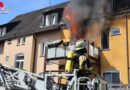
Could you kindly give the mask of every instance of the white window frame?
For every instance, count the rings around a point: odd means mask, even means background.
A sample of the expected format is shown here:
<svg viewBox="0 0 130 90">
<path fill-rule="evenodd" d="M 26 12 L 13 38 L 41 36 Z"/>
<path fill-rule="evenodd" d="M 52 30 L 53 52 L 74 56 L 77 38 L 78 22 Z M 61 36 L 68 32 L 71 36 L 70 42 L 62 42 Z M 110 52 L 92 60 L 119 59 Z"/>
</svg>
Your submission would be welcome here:
<svg viewBox="0 0 130 90">
<path fill-rule="evenodd" d="M 9 56 L 6 56 L 5 61 L 9 61 Z"/>
<path fill-rule="evenodd" d="M 112 37 L 113 36 L 117 35 L 121 35 L 121 28 L 119 27 L 113 27 L 115 26 L 111 27 L 111 33 Z M 115 32 L 117 28 L 118 30 L 119 28 L 120 33 L 115 34 L 113 33 L 112 33 L 114 30 Z M 112 29 L 114 28 L 116 29 L 115 30 Z"/>
<path fill-rule="evenodd" d="M 110 30 L 109 33 L 109 43 L 108 41 L 109 45 L 108 44 L 109 47 L 105 49 L 102 47 L 102 34 L 101 32 L 100 41 L 100 50 L 110 50 Z"/>
<path fill-rule="evenodd" d="M 6 34 L 6 29 L 8 28 L 4 27 L 2 28 L 0 28 L 0 36 L 5 36 Z"/>
<path fill-rule="evenodd" d="M 3 27 L 3 31 L 2 36 L 5 36 L 6 34 L 6 27 Z"/>
<path fill-rule="evenodd" d="M 106 69 L 106 71 L 105 69 L 102 73 L 103 78 L 104 76 L 103 77 L 104 73 L 110 73 L 111 75 L 111 81 L 112 79 L 112 73 L 119 73 L 119 81 L 120 79 L 119 85 L 121 82 L 120 71 L 113 69 Z M 113 84 L 113 83 L 112 82 L 112 84 Z"/>
<path fill-rule="evenodd" d="M 22 44 L 24 45 L 26 41 L 26 37 L 22 37 Z"/>
<path fill-rule="evenodd" d="M 51 25 L 51 21 L 50 20 L 51 18 L 49 14 L 48 14 L 46 15 L 45 16 L 45 26 L 47 26 Z"/>
<path fill-rule="evenodd" d="M 8 44 L 11 44 L 11 39 L 9 39 L 8 42 Z"/>
<path fill-rule="evenodd" d="M 17 45 L 20 45 L 21 39 L 22 38 L 17 38 Z"/>
<path fill-rule="evenodd" d="M 40 57 L 45 56 L 45 47 L 46 41 L 41 41 L 40 48 L 40 56 L 42 56 Z M 44 45 L 44 46 L 43 47 L 43 45 Z"/>
<path fill-rule="evenodd" d="M 20 53 L 16 55 L 15 58 L 15 68 L 20 68 L 24 68 L 24 59 L 18 60 L 17 57 L 19 56 L 23 56 L 25 55 L 22 53 Z M 19 66 L 17 67 L 16 63 L 19 62 Z M 21 66 L 23 62 L 23 66 L 21 67 Z M 25 58 L 26 57 L 24 57 L 24 58 Z"/>
<path fill-rule="evenodd" d="M 58 16 L 57 13 L 53 13 L 52 15 L 51 13 L 51 25 L 53 25 L 57 24 L 58 20 Z M 55 22 L 53 23 L 52 19 L 54 15 L 55 17 Z"/>
<path fill-rule="evenodd" d="M 42 22 L 40 27 L 42 28 L 44 26 L 49 26 L 54 25 L 58 23 L 58 12 L 54 12 L 56 13 L 51 13 L 45 14 L 43 15 Z M 52 17 L 55 16 L 55 22 L 53 24 L 52 20 Z M 48 20 L 48 24 L 47 25 L 47 20 Z M 47 18 L 48 16 L 48 19 Z"/>
</svg>

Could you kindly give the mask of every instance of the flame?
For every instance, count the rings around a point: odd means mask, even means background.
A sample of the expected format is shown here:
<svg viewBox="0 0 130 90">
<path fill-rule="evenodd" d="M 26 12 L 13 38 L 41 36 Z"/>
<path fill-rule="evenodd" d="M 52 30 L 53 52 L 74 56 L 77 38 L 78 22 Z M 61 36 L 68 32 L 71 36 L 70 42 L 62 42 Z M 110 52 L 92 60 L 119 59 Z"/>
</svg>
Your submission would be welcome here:
<svg viewBox="0 0 130 90">
<path fill-rule="evenodd" d="M 76 10 L 70 7 L 66 6 L 64 10 L 64 13 L 63 13 L 66 20 L 69 21 L 70 25 L 69 29 L 70 27 L 70 32 L 71 36 L 72 36 L 78 39 L 82 39 L 83 37 L 83 35 L 80 35 L 79 32 L 79 26 L 75 18 L 76 12 Z M 71 13 L 67 12 L 70 10 Z"/>
</svg>

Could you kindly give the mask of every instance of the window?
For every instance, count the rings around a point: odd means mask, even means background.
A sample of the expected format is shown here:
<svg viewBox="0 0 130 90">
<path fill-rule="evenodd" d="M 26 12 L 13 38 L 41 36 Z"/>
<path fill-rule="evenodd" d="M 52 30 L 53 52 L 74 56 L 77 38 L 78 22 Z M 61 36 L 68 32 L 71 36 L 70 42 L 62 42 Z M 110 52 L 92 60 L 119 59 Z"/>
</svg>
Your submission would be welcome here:
<svg viewBox="0 0 130 90">
<path fill-rule="evenodd" d="M 45 18 L 45 26 L 47 26 L 51 24 L 50 21 L 51 17 L 50 19 L 50 15 L 46 15 Z"/>
<path fill-rule="evenodd" d="M 26 38 L 24 36 L 22 39 L 22 44 L 25 44 Z"/>
<path fill-rule="evenodd" d="M 24 64 L 24 54 L 22 53 L 18 54 L 16 56 L 15 64 L 15 68 L 23 68 Z"/>
<path fill-rule="evenodd" d="M 53 25 L 57 23 L 57 19 L 56 21 L 57 18 L 57 15 L 56 14 L 52 14 L 51 17 L 51 24 Z"/>
<path fill-rule="evenodd" d="M 11 39 L 9 39 L 8 42 L 8 44 L 11 44 Z"/>
<path fill-rule="evenodd" d="M 18 38 L 17 41 L 17 45 L 20 45 L 20 38 Z"/>
<path fill-rule="evenodd" d="M 49 13 L 51 14 L 47 14 L 43 15 L 42 26 L 47 26 L 57 24 L 58 20 L 58 14 L 56 13 Z"/>
<path fill-rule="evenodd" d="M 120 84 L 120 72 L 119 71 L 114 69 L 109 69 L 111 70 L 107 70 L 103 72 L 103 76 L 107 81 L 108 79 L 108 83 L 111 84 Z"/>
<path fill-rule="evenodd" d="M 41 44 L 41 54 L 39 55 L 44 56 L 45 52 L 45 42 L 42 41 Z"/>
<path fill-rule="evenodd" d="M 106 30 L 102 32 L 101 35 L 101 49 L 109 49 L 109 30 Z"/>
<path fill-rule="evenodd" d="M 130 8 L 130 0 L 112 0 L 113 2 L 113 7 L 114 13 L 121 12 L 122 11 L 129 10 Z"/>
<path fill-rule="evenodd" d="M 5 60 L 8 61 L 9 61 L 9 56 L 6 56 Z"/>
<path fill-rule="evenodd" d="M 112 27 L 111 30 L 111 35 L 116 35 L 121 34 L 120 29 L 121 28 L 116 27 Z"/>
<path fill-rule="evenodd" d="M 0 28 L 0 36 L 2 36 L 6 35 L 6 28 L 4 27 L 5 28 Z"/>
<path fill-rule="evenodd" d="M 0 48 L 0 55 L 2 52 L 2 48 Z"/>
</svg>

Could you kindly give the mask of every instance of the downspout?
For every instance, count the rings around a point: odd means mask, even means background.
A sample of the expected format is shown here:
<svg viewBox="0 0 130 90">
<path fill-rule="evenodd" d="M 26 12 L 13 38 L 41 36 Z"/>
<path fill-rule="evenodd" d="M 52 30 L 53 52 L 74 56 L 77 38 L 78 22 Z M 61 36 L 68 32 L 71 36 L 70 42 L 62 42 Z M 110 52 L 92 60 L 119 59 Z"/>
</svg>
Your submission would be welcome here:
<svg viewBox="0 0 130 90">
<path fill-rule="evenodd" d="M 36 67 L 36 53 L 37 43 L 37 39 L 35 34 L 33 35 L 35 43 L 34 44 L 34 52 L 33 63 L 32 72 L 35 73 L 36 73 L 36 69 L 35 71 Z"/>
<path fill-rule="evenodd" d="M 128 26 L 127 17 L 127 13 L 125 16 L 125 22 L 126 34 L 126 49 L 127 61 L 127 81 L 129 85 L 129 50 L 128 37 Z"/>
</svg>

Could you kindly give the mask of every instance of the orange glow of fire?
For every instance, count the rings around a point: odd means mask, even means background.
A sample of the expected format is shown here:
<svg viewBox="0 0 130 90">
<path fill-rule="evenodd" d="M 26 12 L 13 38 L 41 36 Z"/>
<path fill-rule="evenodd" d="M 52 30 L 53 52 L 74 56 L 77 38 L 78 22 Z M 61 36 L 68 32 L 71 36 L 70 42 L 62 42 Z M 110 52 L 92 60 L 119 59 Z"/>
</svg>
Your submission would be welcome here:
<svg viewBox="0 0 130 90">
<path fill-rule="evenodd" d="M 70 34 L 79 39 L 82 39 L 83 37 L 84 36 L 80 35 L 78 31 L 79 27 L 79 26 L 76 20 L 75 21 L 75 16 L 76 12 L 75 9 L 73 9 L 67 6 L 66 8 L 65 6 L 64 12 L 65 13 L 63 13 L 65 18 L 71 23 L 70 30 Z M 70 9 L 71 10 L 69 14 L 68 9 Z"/>
</svg>

